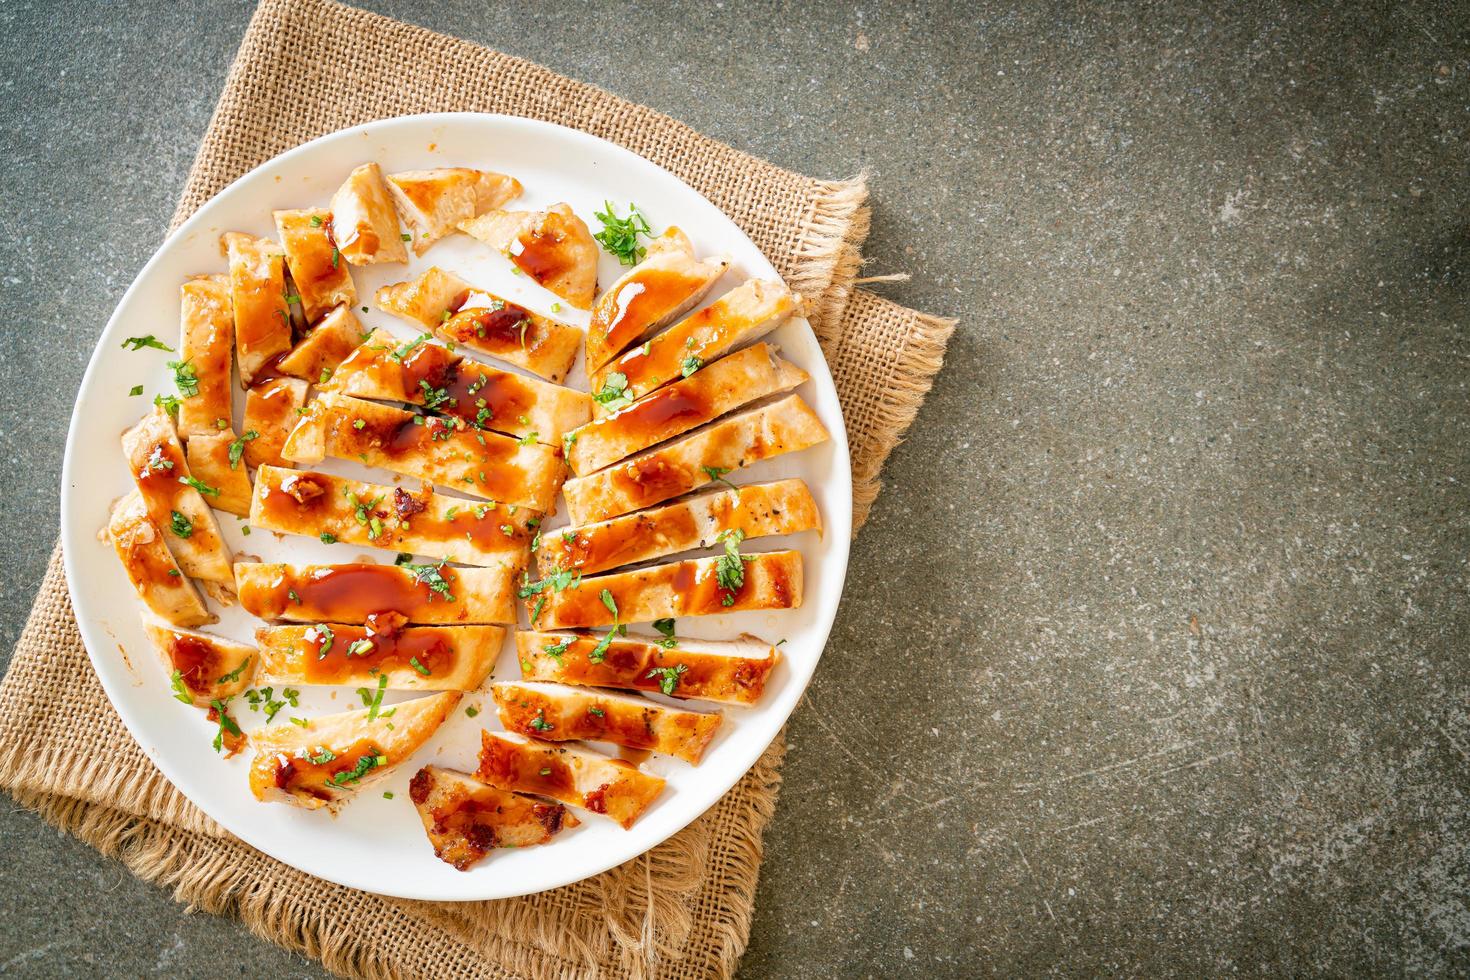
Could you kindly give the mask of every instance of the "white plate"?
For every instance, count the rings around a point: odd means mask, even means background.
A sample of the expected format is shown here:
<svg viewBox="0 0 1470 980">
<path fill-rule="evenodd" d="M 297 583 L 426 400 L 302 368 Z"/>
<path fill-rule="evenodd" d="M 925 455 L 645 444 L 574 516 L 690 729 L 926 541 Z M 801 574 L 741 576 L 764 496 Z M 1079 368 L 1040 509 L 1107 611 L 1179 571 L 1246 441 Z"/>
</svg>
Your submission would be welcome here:
<svg viewBox="0 0 1470 980">
<path fill-rule="evenodd" d="M 124 337 L 152 334 L 178 347 L 179 283 L 189 275 L 226 270 L 216 244 L 222 231 L 238 230 L 273 238 L 272 209 L 324 206 L 352 167 L 376 159 L 386 171 L 461 165 L 512 173 L 526 191 L 511 207 L 533 209 L 565 200 L 596 229 L 592 213 L 609 199 L 622 211 L 636 201 L 657 232 L 674 223 L 690 234 L 700 255 L 727 251 L 735 261 L 720 291 L 748 277 L 775 277 L 773 267 L 731 220 L 679 179 L 639 156 L 581 132 L 522 118 L 473 114 L 434 114 L 381 121 L 332 134 L 288 152 L 241 178 L 205 205 L 162 246 L 128 290 L 104 331 L 83 379 L 69 431 L 63 474 L 61 518 L 68 581 L 81 633 L 108 696 L 150 759 L 180 791 L 233 834 L 292 867 L 343 885 L 408 899 L 463 900 L 512 897 L 575 882 L 627 861 L 668 838 L 709 808 L 745 773 L 777 734 L 812 676 L 836 613 L 845 575 L 851 526 L 851 482 L 844 426 L 831 378 L 808 323 L 793 321 L 772 335 L 789 357 L 812 377 L 800 391 L 833 435 L 825 445 L 762 463 L 738 475 L 740 483 L 800 475 L 818 499 L 825 531 L 750 542 L 745 552 L 797 547 L 804 555 L 806 591 L 800 610 L 679 620 L 679 631 L 692 636 L 723 639 L 747 630 L 781 646 L 785 658 L 755 708 L 723 708 L 725 723 L 698 768 L 658 755 L 646 764 L 669 780 L 666 791 L 630 831 L 593 815 L 546 846 L 497 852 L 463 873 L 435 858 L 406 791 L 409 778 L 425 762 L 473 770 L 481 727 L 499 729 L 488 694 L 469 695 L 464 704 L 481 708 L 476 719 L 458 711 L 423 750 L 333 814 L 255 802 L 246 785 L 249 751 L 228 762 L 211 750 L 214 727 L 199 712 L 172 699 L 166 674 L 140 628 L 140 606 L 110 546 L 97 540 L 112 502 L 131 487 L 117 437 L 150 406 L 154 393 L 173 393 L 165 352 L 121 350 Z M 377 287 L 439 264 L 544 314 L 554 300 L 486 246 L 457 234 L 410 263 L 353 269 L 361 310 Z M 218 512 L 230 546 L 268 561 L 392 561 L 392 553 L 258 531 L 243 537 L 239 518 Z M 353 688 L 307 688 L 300 709 L 277 716 L 329 713 L 361 707 Z M 223 611 L 218 633 L 249 641 L 258 622 L 237 607 Z M 363 323 L 412 337 L 417 331 L 374 308 Z M 492 677 L 519 677 L 509 639 Z M 598 282 L 605 287 L 618 275 L 617 261 L 604 254 Z M 263 721 L 238 699 L 235 712 L 246 731 Z M 568 383 L 586 389 L 580 361 Z M 351 473 L 352 467 L 328 462 L 321 468 Z M 128 389 L 141 382 L 146 395 L 130 398 Z"/>
</svg>

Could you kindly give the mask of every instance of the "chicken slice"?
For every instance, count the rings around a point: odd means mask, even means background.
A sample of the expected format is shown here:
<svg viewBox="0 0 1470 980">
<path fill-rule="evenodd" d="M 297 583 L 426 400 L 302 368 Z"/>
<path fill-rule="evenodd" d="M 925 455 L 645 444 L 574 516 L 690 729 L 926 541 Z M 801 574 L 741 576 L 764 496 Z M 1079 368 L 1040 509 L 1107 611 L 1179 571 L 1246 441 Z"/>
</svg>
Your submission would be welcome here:
<svg viewBox="0 0 1470 980">
<path fill-rule="evenodd" d="M 588 578 L 560 591 L 544 590 L 529 601 L 532 627 L 542 629 L 610 626 L 616 621 L 623 624 L 676 617 L 708 615 L 749 610 L 794 609 L 802 605 L 803 567 L 801 553 L 788 550 L 747 555 L 738 559 L 739 577 L 728 556 L 700 558 Z"/>
<path fill-rule="evenodd" d="M 609 817 L 627 829 L 646 811 L 665 786 L 665 779 L 644 772 L 629 762 L 574 745 L 533 740 L 514 733 L 483 731 L 476 777 L 500 789 L 543 796 Z"/>
<path fill-rule="evenodd" d="M 810 407 L 795 394 L 731 415 L 659 447 L 653 448 L 591 475 L 569 480 L 562 486 L 573 525 L 602 521 L 668 500 L 701 487 L 743 467 L 787 453 L 802 450 L 828 440 L 827 431 Z"/>
<path fill-rule="evenodd" d="M 292 804 L 310 809 L 337 805 L 415 753 L 432 736 L 463 697 L 459 692 L 445 692 L 383 708 L 377 706 L 308 720 L 306 725 L 284 724 L 255 730 L 249 737 L 256 750 L 249 772 L 249 785 L 257 800 Z"/>
<path fill-rule="evenodd" d="M 214 622 L 217 618 L 210 613 L 193 582 L 184 575 L 164 541 L 164 533 L 149 516 L 141 494 L 135 489 L 119 500 L 111 513 L 107 529 L 109 537 L 130 581 L 141 600 L 152 613 L 177 626 L 192 627 Z"/>
<path fill-rule="evenodd" d="M 122 447 L 135 483 L 152 522 L 164 531 L 166 542 L 185 575 L 227 586 L 233 583 L 230 553 L 224 542 L 215 518 L 199 487 L 218 497 L 219 491 L 197 480 L 191 472 L 171 418 L 163 408 L 156 407 L 122 435 Z"/>
<path fill-rule="evenodd" d="M 579 309 L 591 309 L 596 294 L 598 254 L 597 245 L 586 223 L 564 202 L 541 212 L 519 212 L 493 211 L 459 223 L 460 229 L 502 252 L 521 270 L 542 286 Z"/>
<path fill-rule="evenodd" d="M 237 437 L 231 429 L 192 436 L 186 444 L 186 454 L 189 467 L 193 475 L 205 484 L 219 491 L 218 495 L 208 498 L 214 508 L 242 517 L 247 516 L 251 505 L 251 483 L 247 468 L 242 458 L 245 442 Z"/>
<path fill-rule="evenodd" d="M 520 561 L 508 558 L 501 566 L 457 569 L 442 563 L 404 566 L 357 563 L 326 565 L 294 565 L 241 562 L 235 566 L 241 604 L 250 614 L 266 620 L 374 624 L 381 632 L 393 623 L 436 625 L 504 623 L 515 622 L 514 593 Z"/>
<path fill-rule="evenodd" d="M 313 326 L 288 354 L 281 358 L 278 365 L 281 372 L 314 384 L 326 384 L 340 364 L 364 341 L 366 333 L 356 315 L 346 305 L 335 307 Z"/>
<path fill-rule="evenodd" d="M 545 843 L 562 830 L 579 825 L 580 821 L 560 803 L 548 803 L 490 786 L 464 773 L 435 766 L 424 766 L 410 781 L 410 798 L 418 811 L 436 856 L 463 872 L 496 848 L 532 846 Z"/>
<path fill-rule="evenodd" d="M 292 344 L 291 314 L 287 298 L 284 253 L 278 243 L 231 231 L 221 237 L 221 249 L 228 256 L 237 358 L 242 384 L 249 386 L 270 361 L 289 350 Z"/>
<path fill-rule="evenodd" d="M 430 626 L 414 627 L 382 622 L 372 626 L 334 623 L 329 624 L 265 626 L 255 631 L 261 657 L 262 682 L 328 685 L 377 684 L 379 675 L 386 678 L 386 689 L 472 691 L 489 675 L 505 635 L 502 627 L 485 625 Z"/>
<path fill-rule="evenodd" d="M 729 259 L 723 256 L 701 261 L 695 258 L 692 243 L 680 229 L 671 227 L 649 245 L 643 261 L 620 277 L 597 301 L 593 308 L 586 339 L 586 364 L 589 375 L 631 345 L 683 315 L 700 302 L 729 267 Z"/>
<path fill-rule="evenodd" d="M 436 493 L 426 486 L 415 494 L 402 487 L 367 483 L 329 474 L 262 466 L 256 474 L 254 495 L 250 504 L 250 522 L 261 529 L 319 538 L 326 543 L 341 543 L 451 560 L 468 565 L 501 565 L 508 556 L 521 556 L 530 544 L 542 520 L 536 511 L 493 502 L 478 502 Z"/>
<path fill-rule="evenodd" d="M 230 426 L 232 416 L 231 363 L 234 340 L 234 323 L 229 276 L 216 275 L 195 277 L 180 286 L 181 310 L 181 360 L 187 364 L 194 390 L 193 395 L 181 389 L 178 417 L 179 432 L 184 439 L 200 434 L 212 434 Z"/>
<path fill-rule="evenodd" d="M 348 263 L 344 261 L 333 235 L 332 213 L 326 208 L 273 211 L 273 218 L 285 252 L 285 259 L 307 324 L 313 324 L 334 307 L 341 305 L 353 305 L 356 301 L 356 292 Z"/>
<path fill-rule="evenodd" d="M 520 195 L 522 187 L 516 179 L 502 174 L 466 168 L 441 168 L 401 172 L 388 176 L 388 186 L 400 215 L 411 234 L 414 253 L 421 256 L 436 241 L 453 232 L 459 223 L 499 207 Z"/>
<path fill-rule="evenodd" d="M 331 199 L 330 206 L 333 236 L 343 258 L 353 265 L 367 265 L 386 262 L 406 262 L 407 252 L 394 207 L 378 163 L 368 163 L 355 168 Z"/>
<path fill-rule="evenodd" d="M 309 392 L 308 382 L 295 377 L 274 377 L 254 384 L 248 389 L 243 427 L 245 440 L 244 457 L 250 467 L 266 465 L 289 466 L 290 462 L 283 454 L 284 447 L 292 429 L 296 425 Z"/>
<path fill-rule="evenodd" d="M 250 687 L 257 669 L 256 650 L 248 644 L 197 631 L 167 627 L 145 622 L 145 631 L 170 674 L 171 685 L 177 699 L 208 709 L 212 701 L 230 698 Z"/>
<path fill-rule="evenodd" d="M 800 478 L 701 493 L 657 507 L 593 524 L 542 533 L 536 555 L 542 577 L 563 569 L 583 574 L 592 574 L 681 552 L 714 546 L 727 531 L 738 530 L 746 540 L 768 536 L 790 534 L 821 528 L 821 518 L 809 489 Z"/>
<path fill-rule="evenodd" d="M 499 682 L 491 686 L 501 722 L 510 732 L 551 741 L 580 740 L 603 741 L 635 749 L 646 749 L 675 756 L 696 765 L 722 723 L 722 715 L 671 707 L 641 697 L 590 688 L 581 688 L 541 682 Z"/>
<path fill-rule="evenodd" d="M 736 641 L 715 641 L 673 637 L 616 637 L 600 650 L 601 637 L 577 632 L 521 632 L 516 637 L 522 680 L 655 692 L 682 699 L 696 699 L 735 704 L 753 704 L 760 699 L 770 674 L 781 658 L 775 647 L 749 636 Z"/>
</svg>

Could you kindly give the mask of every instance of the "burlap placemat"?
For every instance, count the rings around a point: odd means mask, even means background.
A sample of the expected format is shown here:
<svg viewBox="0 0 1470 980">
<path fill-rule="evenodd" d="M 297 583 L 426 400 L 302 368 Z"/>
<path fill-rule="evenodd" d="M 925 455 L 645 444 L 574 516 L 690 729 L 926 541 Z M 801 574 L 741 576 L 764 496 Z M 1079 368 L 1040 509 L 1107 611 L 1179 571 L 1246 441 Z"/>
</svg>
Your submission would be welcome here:
<svg viewBox="0 0 1470 980">
<path fill-rule="evenodd" d="M 685 830 L 640 858 L 585 882 L 527 898 L 479 903 L 422 903 L 382 898 L 326 884 L 268 858 L 227 834 L 167 783 L 132 741 L 94 676 L 75 625 L 57 549 L 0 690 L 0 783 L 21 802 L 196 908 L 235 915 L 263 938 L 316 958 L 336 973 L 371 976 L 563 977 L 653 973 L 670 977 L 729 976 L 747 940 L 764 829 L 774 809 L 784 742 L 779 739 L 729 794 Z M 822 182 L 783 170 L 715 142 L 658 113 L 521 60 L 324 0 L 265 0 L 251 23 L 188 182 L 174 225 L 236 177 L 294 144 L 353 124 L 403 113 L 453 110 L 506 112 L 570 125 L 619 143 L 666 167 L 697 188 L 741 225 L 791 285 L 813 299 L 813 320 L 836 379 L 851 442 L 857 524 L 864 519 L 878 489 L 878 472 L 927 393 L 953 322 L 917 314 L 852 286 L 867 225 L 862 181 Z"/>
</svg>

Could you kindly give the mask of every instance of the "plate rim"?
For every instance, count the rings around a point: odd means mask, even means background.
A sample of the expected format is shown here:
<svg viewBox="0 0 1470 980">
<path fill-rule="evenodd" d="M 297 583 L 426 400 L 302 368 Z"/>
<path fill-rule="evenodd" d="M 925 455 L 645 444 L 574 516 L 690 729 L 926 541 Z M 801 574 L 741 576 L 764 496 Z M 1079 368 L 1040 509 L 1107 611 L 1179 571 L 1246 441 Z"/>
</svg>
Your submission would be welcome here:
<svg viewBox="0 0 1470 980">
<path fill-rule="evenodd" d="M 506 124 L 550 130 L 623 157 L 637 166 L 651 168 L 696 196 L 731 222 L 776 276 L 784 280 L 744 230 L 708 197 L 666 168 L 614 142 L 568 126 L 524 116 L 477 112 L 433 112 L 384 117 L 327 133 L 275 155 L 236 178 L 205 200 L 183 223 L 168 233 L 122 293 L 98 336 L 81 379 L 68 426 L 61 471 L 59 522 L 66 585 L 78 632 L 98 682 L 130 736 L 170 785 L 234 836 L 294 870 L 348 888 L 395 898 L 436 901 L 468 901 L 520 897 L 574 884 L 638 858 L 677 834 L 715 806 L 746 776 L 774 742 L 802 700 L 825 652 L 846 585 L 852 532 L 852 475 L 845 418 L 825 354 L 807 317 L 800 319 L 820 356 L 817 364 L 805 366 L 816 384 L 829 386 L 836 408 L 835 419 L 826 421 L 833 448 L 832 478 L 840 479 L 847 492 L 835 495 L 838 512 L 823 515 L 823 547 L 835 548 L 840 571 L 833 586 L 838 594 L 829 614 L 813 623 L 820 637 L 811 665 L 770 739 L 741 753 L 743 762 L 716 776 L 713 784 L 723 786 L 702 806 L 694 808 L 665 835 L 647 841 L 631 855 L 614 851 L 613 859 L 594 861 L 531 889 L 449 896 L 414 888 L 412 882 L 363 884 L 360 880 L 305 867 L 273 845 L 273 835 L 242 832 L 239 819 L 221 819 L 174 777 L 175 766 L 141 737 L 97 660 L 108 644 L 77 611 L 85 604 L 78 602 L 77 537 L 71 528 L 78 522 L 81 492 L 72 493 L 74 451 L 83 414 L 78 409 L 83 395 L 104 371 L 103 345 L 130 299 L 172 248 L 210 219 L 213 204 L 265 170 L 311 152 L 323 143 L 359 135 L 383 124 Z M 505 627 L 511 632 L 520 628 L 519 623 Z"/>
</svg>

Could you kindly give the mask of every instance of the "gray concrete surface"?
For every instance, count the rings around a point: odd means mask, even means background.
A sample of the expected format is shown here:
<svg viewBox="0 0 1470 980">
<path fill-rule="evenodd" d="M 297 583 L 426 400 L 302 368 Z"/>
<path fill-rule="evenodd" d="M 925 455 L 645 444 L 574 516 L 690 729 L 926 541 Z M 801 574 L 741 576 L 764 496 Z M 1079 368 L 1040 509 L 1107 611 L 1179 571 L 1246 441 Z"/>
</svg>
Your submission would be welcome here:
<svg viewBox="0 0 1470 980">
<path fill-rule="evenodd" d="M 783 802 L 771 834 L 744 976 L 968 976 L 982 974 L 1463 974 L 1470 969 L 1470 871 L 1467 532 L 1470 11 L 1462 4 L 1257 4 L 1198 11 L 1176 3 L 1126 5 L 682 4 L 677 6 L 371 2 L 371 7 L 529 57 L 669 112 L 714 136 L 810 174 L 873 173 L 872 272 L 913 272 L 891 296 L 963 320 L 933 397 L 887 471 L 888 488 L 853 553 L 849 592 L 810 700 L 794 719 Z M 0 405 L 10 558 L 0 566 L 0 648 L 11 648 L 55 534 L 61 434 L 99 326 L 161 235 L 250 10 L 242 3 L 32 4 L 0 5 L 3 60 Z M 0 808 L 0 974 L 316 975 L 319 970 L 219 919 L 187 914 L 162 893 L 12 806 Z"/>
</svg>

